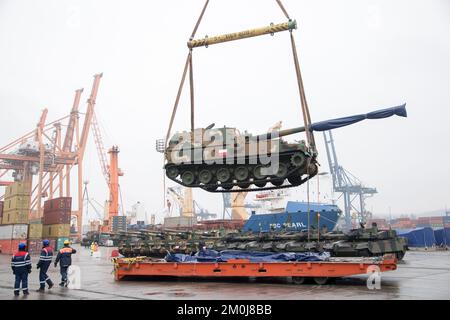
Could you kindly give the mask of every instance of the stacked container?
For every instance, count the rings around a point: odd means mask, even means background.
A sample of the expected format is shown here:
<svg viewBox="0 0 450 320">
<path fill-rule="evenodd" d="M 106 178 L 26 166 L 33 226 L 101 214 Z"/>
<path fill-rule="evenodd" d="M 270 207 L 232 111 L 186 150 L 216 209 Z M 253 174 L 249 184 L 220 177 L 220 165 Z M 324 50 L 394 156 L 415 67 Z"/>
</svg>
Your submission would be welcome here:
<svg viewBox="0 0 450 320">
<path fill-rule="evenodd" d="M 430 217 L 430 224 L 432 228 L 443 228 L 444 226 L 444 216 L 436 216 L 434 217 Z"/>
<path fill-rule="evenodd" d="M 6 225 L 0 225 L 0 252 L 3 254 L 12 254 L 18 250 L 19 243 L 26 243 L 28 234 L 28 224 L 8 224 Z"/>
<path fill-rule="evenodd" d="M 27 182 L 15 182 L 6 188 L 5 199 L 3 206 L 2 224 L 24 224 L 28 223 L 28 218 L 30 209 L 31 189 L 31 184 Z"/>
<path fill-rule="evenodd" d="M 0 252 L 4 254 L 12 254 L 18 250 L 19 243 L 26 243 L 28 235 L 28 217 L 30 209 L 30 203 L 31 183 L 27 182 L 16 182 L 6 187 L 5 200 L 0 205 L 0 215 L 1 219 L 0 232 Z"/>
<path fill-rule="evenodd" d="M 126 216 L 113 216 L 112 219 L 112 231 L 115 232 L 126 231 L 126 226 L 127 222 L 126 220 Z"/>
<path fill-rule="evenodd" d="M 42 219 L 30 219 L 29 223 L 28 238 L 28 251 L 32 254 L 39 254 L 41 250 L 42 246 L 42 234 L 43 228 Z"/>
<path fill-rule="evenodd" d="M 68 240 L 70 233 L 71 207 L 72 197 L 62 197 L 45 201 L 44 208 L 42 231 L 42 238 L 48 239 L 55 250 L 60 249 L 63 245 L 64 240 Z"/>
</svg>

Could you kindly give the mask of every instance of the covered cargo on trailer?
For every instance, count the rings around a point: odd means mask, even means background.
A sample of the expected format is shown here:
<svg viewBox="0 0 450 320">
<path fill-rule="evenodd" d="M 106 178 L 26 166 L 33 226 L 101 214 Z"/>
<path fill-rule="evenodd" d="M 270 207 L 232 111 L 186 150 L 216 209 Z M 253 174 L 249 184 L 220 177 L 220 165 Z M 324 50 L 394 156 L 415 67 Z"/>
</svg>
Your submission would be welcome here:
<svg viewBox="0 0 450 320">
<path fill-rule="evenodd" d="M 442 228 L 436 229 L 434 230 L 434 234 L 436 242 L 436 245 L 445 247 L 450 245 L 450 228 L 448 227 L 444 227 L 446 228 Z"/>
<path fill-rule="evenodd" d="M 400 229 L 396 230 L 399 236 L 406 237 L 408 240 L 408 247 L 430 247 L 436 245 L 436 242 L 434 234 L 433 229 L 429 227 L 425 227 L 423 228 L 410 229 L 402 230 Z"/>
</svg>

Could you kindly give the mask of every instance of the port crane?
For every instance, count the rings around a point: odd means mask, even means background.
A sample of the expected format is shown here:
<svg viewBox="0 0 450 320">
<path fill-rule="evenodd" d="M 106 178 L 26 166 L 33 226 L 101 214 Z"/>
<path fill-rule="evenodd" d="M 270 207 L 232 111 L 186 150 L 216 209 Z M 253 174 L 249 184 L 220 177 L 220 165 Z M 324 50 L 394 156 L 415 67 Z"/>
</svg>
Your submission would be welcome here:
<svg viewBox="0 0 450 320">
<path fill-rule="evenodd" d="M 94 112 L 92 119 L 92 126 L 94 139 L 103 175 L 109 191 L 109 199 L 107 202 L 107 208 L 105 208 L 106 216 L 103 221 L 102 232 L 111 232 L 111 221 L 112 217 L 119 215 L 119 194 L 120 192 L 119 177 L 123 176 L 123 172 L 118 165 L 118 159 L 119 149 L 117 146 L 113 146 L 108 150 L 109 158 L 109 165 L 107 161 L 107 155 L 97 118 Z"/>
<path fill-rule="evenodd" d="M 333 191 L 342 194 L 338 197 L 343 197 L 344 203 L 345 225 L 347 229 L 351 229 L 351 210 L 355 210 L 357 214 L 357 219 L 360 223 L 364 223 L 371 218 L 371 213 L 366 210 L 365 203 L 366 198 L 371 197 L 378 192 L 375 188 L 364 186 L 360 180 L 339 164 L 337 157 L 332 131 L 328 130 L 323 132 L 330 172 L 332 176 L 333 187 Z"/>
<path fill-rule="evenodd" d="M 250 204 L 245 202 L 248 192 L 237 192 L 233 193 L 222 193 L 223 201 L 223 220 L 226 214 L 232 219 L 236 219 L 243 220 L 248 219 L 248 213 L 247 209 L 259 208 L 259 205 Z"/>
<path fill-rule="evenodd" d="M 211 213 L 206 209 L 201 206 L 197 201 L 193 199 L 192 188 L 184 188 L 177 186 L 175 187 L 167 187 L 167 195 L 169 195 L 177 205 L 180 211 L 180 216 L 187 217 L 191 217 L 195 216 L 200 220 L 204 220 L 216 217 L 216 214 Z M 172 213 L 172 206 L 168 205 L 169 209 L 168 214 L 171 215 Z M 183 193 L 182 188 L 184 191 Z"/>
<path fill-rule="evenodd" d="M 75 236 L 79 238 L 81 233 L 83 210 L 83 164 L 84 156 L 95 107 L 97 95 L 102 74 L 95 74 L 90 95 L 87 101 L 87 106 L 84 116 L 84 122 L 79 121 L 82 114 L 78 109 L 83 89 L 76 90 L 72 108 L 70 114 L 51 122 L 47 123 L 48 110 L 44 108 L 36 128 L 0 148 L 0 179 L 10 173 L 14 181 L 22 181 L 29 184 L 31 197 L 30 213 L 37 218 L 43 217 L 43 198 L 51 199 L 55 197 L 71 197 L 71 177 L 72 169 L 77 168 L 78 210 L 72 211 L 72 215 L 76 217 L 78 230 Z M 68 122 L 64 136 L 61 123 L 68 119 Z M 2 186 L 9 185 L 13 181 L 2 181 Z M 37 176 L 37 181 L 33 181 L 33 176 Z M 5 196 L 1 195 L 0 200 Z"/>
</svg>

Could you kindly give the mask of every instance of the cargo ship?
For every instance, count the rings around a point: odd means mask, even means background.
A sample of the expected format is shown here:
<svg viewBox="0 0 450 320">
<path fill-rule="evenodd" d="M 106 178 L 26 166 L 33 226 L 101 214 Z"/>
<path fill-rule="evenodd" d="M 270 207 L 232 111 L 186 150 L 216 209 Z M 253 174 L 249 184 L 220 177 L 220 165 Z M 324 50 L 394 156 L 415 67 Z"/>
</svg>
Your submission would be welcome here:
<svg viewBox="0 0 450 320">
<path fill-rule="evenodd" d="M 308 228 L 317 230 L 317 229 L 330 231 L 334 230 L 340 217 L 341 217 L 342 212 L 337 205 L 331 204 L 312 203 L 293 201 L 288 201 L 284 211 L 273 213 L 260 213 L 252 212 L 249 218 L 244 225 L 243 231 L 258 232 L 281 231 L 298 231 L 307 230 Z"/>
</svg>

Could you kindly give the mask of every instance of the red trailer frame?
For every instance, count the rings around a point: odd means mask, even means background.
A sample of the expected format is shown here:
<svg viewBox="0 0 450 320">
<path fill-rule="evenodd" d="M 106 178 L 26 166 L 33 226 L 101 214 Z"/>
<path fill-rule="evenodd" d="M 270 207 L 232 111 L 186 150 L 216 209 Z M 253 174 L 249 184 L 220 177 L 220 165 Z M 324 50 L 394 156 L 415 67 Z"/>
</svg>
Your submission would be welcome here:
<svg viewBox="0 0 450 320">
<path fill-rule="evenodd" d="M 295 282 L 302 283 L 305 278 L 310 277 L 315 279 L 317 283 L 321 284 L 325 283 L 328 278 L 335 278 L 375 272 L 395 271 L 397 267 L 397 259 L 391 255 L 386 255 L 381 258 L 332 258 L 328 261 L 312 262 L 251 262 L 246 259 L 237 259 L 219 263 L 213 262 L 195 262 L 179 263 L 155 261 L 144 257 L 130 258 L 113 258 L 115 279 L 118 281 L 128 276 L 160 276 L 183 277 L 292 277 Z"/>
</svg>

